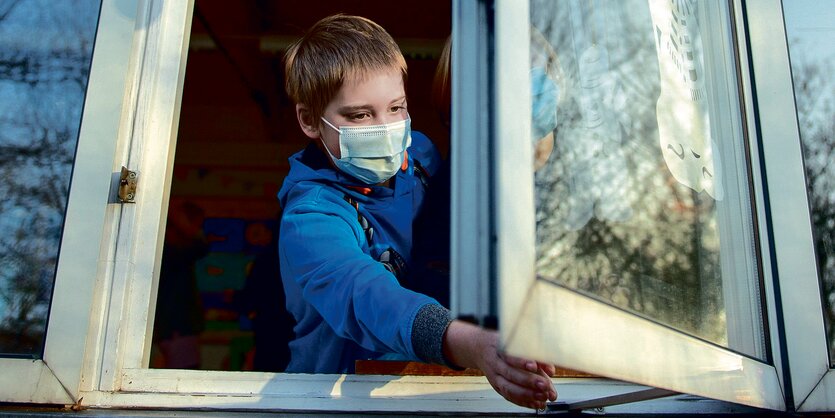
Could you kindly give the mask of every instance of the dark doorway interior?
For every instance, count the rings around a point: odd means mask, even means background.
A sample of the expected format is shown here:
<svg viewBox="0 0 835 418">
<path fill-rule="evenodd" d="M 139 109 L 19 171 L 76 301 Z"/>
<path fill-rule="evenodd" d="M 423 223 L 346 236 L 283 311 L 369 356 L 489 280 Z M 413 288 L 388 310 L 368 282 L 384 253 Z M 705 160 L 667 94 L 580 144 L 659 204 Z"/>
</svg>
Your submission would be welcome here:
<svg viewBox="0 0 835 418">
<path fill-rule="evenodd" d="M 286 361 L 286 344 L 292 324 L 283 309 L 273 233 L 279 211 L 276 194 L 287 171 L 287 158 L 308 143 L 296 123 L 293 107 L 283 91 L 283 56 L 286 47 L 318 19 L 334 13 L 356 14 L 370 18 L 385 27 L 400 45 L 409 65 L 408 95 L 413 127 L 432 138 L 444 156 L 448 151 L 448 136 L 430 102 L 431 85 L 439 55 L 450 32 L 450 3 L 446 0 L 411 2 L 363 1 L 349 5 L 342 2 L 310 0 L 304 2 L 253 0 L 248 1 L 196 0 L 195 5 L 170 198 L 168 222 L 156 313 L 151 368 L 282 371 Z"/>
</svg>

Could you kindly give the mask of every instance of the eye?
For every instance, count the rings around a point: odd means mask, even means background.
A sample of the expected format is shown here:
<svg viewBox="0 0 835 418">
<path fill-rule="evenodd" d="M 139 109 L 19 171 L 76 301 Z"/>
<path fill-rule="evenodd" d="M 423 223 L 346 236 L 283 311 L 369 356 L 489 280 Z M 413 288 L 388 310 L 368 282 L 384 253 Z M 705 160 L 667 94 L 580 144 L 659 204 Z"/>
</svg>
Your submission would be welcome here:
<svg viewBox="0 0 835 418">
<path fill-rule="evenodd" d="M 362 113 L 355 113 L 347 115 L 347 119 L 351 121 L 362 121 L 367 119 L 370 118 L 370 114 L 365 112 L 360 112 Z"/>
<path fill-rule="evenodd" d="M 405 103 L 402 104 L 394 105 L 390 108 L 390 112 L 392 113 L 396 113 L 401 112 L 406 110 L 407 108 Z"/>
</svg>

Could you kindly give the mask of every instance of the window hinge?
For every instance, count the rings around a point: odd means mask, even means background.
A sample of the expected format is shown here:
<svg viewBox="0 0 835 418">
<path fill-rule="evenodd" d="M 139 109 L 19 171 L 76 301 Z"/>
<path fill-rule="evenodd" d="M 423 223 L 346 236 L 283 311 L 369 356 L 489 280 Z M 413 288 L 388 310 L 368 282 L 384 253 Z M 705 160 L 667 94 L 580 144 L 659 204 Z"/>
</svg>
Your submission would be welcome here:
<svg viewBox="0 0 835 418">
<path fill-rule="evenodd" d="M 123 166 L 121 169 L 118 191 L 118 196 L 120 203 L 135 203 L 136 190 L 138 178 L 137 172 L 130 170 Z"/>
</svg>

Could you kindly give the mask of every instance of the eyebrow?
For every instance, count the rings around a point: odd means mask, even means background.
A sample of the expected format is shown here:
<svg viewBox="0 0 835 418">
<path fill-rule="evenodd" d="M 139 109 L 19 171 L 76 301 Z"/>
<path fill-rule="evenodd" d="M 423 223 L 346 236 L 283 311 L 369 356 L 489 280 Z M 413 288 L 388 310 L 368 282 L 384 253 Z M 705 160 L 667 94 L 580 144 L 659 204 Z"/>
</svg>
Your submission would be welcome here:
<svg viewBox="0 0 835 418">
<path fill-rule="evenodd" d="M 337 112 L 342 114 L 346 114 L 364 110 L 373 110 L 373 107 L 370 105 L 358 105 L 354 106 L 344 106 L 337 109 Z"/>
<path fill-rule="evenodd" d="M 339 107 L 337 110 L 338 113 L 345 114 L 360 111 L 366 110 L 368 111 L 373 110 L 373 106 L 366 104 L 362 105 L 350 105 Z M 391 101 L 389 105 L 396 103 L 406 101 L 406 95 L 397 98 Z"/>
</svg>

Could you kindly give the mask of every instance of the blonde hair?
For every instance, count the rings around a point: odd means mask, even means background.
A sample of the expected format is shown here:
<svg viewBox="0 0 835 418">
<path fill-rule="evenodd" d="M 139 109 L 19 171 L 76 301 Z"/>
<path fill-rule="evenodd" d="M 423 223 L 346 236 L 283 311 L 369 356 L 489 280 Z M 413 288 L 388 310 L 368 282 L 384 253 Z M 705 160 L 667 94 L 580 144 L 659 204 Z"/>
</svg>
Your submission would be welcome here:
<svg viewBox="0 0 835 418">
<path fill-rule="evenodd" d="M 387 69 L 400 70 L 405 84 L 407 76 L 407 64 L 398 46 L 393 39 L 381 26 L 366 18 L 340 14 L 336 14 L 322 19 L 313 25 L 303 37 L 291 45 L 285 55 L 286 92 L 294 103 L 306 105 L 313 119 L 318 120 L 327 105 L 337 93 L 348 75 L 363 77 L 373 71 Z"/>
<path fill-rule="evenodd" d="M 439 59 L 436 69 L 433 81 L 431 98 L 431 102 L 437 111 L 442 123 L 449 128 L 451 114 L 451 34 L 447 38 Z"/>
</svg>

